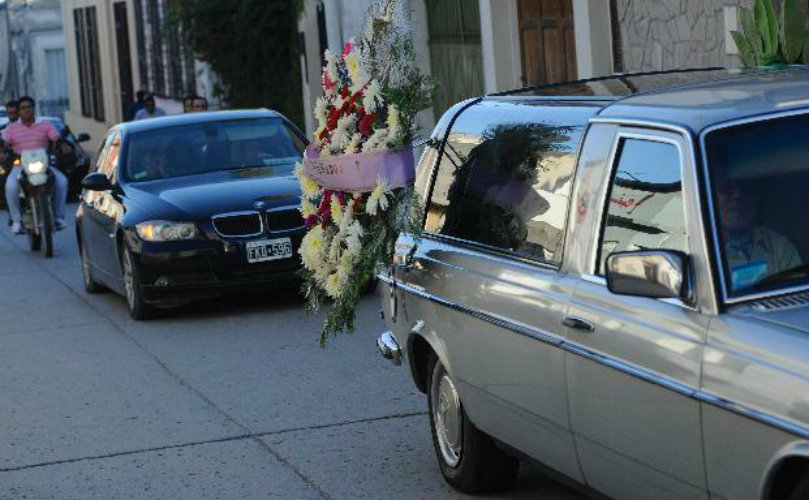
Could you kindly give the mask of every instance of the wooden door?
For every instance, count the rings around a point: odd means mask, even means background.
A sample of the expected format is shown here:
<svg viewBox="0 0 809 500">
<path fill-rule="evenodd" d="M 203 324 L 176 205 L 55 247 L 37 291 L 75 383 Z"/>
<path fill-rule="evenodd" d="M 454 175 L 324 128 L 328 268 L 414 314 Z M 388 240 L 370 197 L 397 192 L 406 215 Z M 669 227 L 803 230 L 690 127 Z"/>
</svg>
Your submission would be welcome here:
<svg viewBox="0 0 809 500">
<path fill-rule="evenodd" d="M 477 0 L 429 0 L 425 3 L 427 7 L 429 42 L 432 74 L 437 84 L 433 100 L 434 113 L 437 119 L 452 105 L 464 99 L 480 95 L 484 92 L 479 4 Z"/>
<path fill-rule="evenodd" d="M 573 0 L 518 0 L 519 28 L 520 32 L 523 84 L 529 86 L 562 82 L 576 79 L 577 72 L 576 67 L 575 44 L 573 13 Z"/>
</svg>

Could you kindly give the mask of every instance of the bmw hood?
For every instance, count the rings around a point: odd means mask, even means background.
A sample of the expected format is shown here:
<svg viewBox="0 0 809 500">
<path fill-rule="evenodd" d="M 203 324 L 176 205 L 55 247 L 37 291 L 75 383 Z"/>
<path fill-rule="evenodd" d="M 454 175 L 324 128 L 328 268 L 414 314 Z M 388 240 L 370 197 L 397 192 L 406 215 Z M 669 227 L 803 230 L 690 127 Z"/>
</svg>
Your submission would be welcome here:
<svg viewBox="0 0 809 500">
<path fill-rule="evenodd" d="M 258 167 L 235 170 L 211 172 L 204 174 L 127 184 L 125 188 L 126 195 L 139 205 L 146 207 L 155 218 L 164 218 L 170 220 L 203 220 L 217 214 L 260 209 L 268 209 L 284 206 L 295 206 L 299 204 L 300 190 L 297 180 L 291 175 L 278 176 L 277 167 Z"/>
</svg>

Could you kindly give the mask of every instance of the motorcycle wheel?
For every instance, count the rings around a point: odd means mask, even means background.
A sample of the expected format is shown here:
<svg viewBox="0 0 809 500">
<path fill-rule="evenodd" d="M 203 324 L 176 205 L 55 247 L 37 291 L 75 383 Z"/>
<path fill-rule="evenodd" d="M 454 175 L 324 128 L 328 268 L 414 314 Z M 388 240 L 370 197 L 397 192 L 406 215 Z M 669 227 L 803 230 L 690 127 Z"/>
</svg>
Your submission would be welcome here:
<svg viewBox="0 0 809 500">
<path fill-rule="evenodd" d="M 49 199 L 47 196 L 43 195 L 41 199 L 40 206 L 42 209 L 42 232 L 41 230 L 45 245 L 44 251 L 46 259 L 53 256 L 53 212 L 51 208 L 51 204 Z"/>
<path fill-rule="evenodd" d="M 26 227 L 29 243 L 29 247 L 31 251 L 39 251 L 41 247 L 41 243 L 42 239 L 40 233 L 38 233 L 38 228 L 34 227 Z M 40 202 L 36 199 L 31 200 L 31 204 L 30 210 L 35 214 L 40 214 L 42 209 L 38 206 Z M 35 216 L 30 219 L 35 219 Z M 31 225 L 35 226 L 35 223 Z"/>
</svg>

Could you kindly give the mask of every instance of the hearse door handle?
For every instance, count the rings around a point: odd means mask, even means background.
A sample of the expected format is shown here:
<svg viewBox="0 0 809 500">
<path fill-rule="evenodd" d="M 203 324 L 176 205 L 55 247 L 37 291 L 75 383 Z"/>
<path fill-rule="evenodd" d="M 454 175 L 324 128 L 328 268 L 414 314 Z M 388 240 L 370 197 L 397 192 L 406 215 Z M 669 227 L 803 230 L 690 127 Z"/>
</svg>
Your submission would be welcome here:
<svg viewBox="0 0 809 500">
<path fill-rule="evenodd" d="M 562 321 L 563 325 L 573 329 L 583 331 L 591 334 L 594 330 L 594 326 L 590 323 L 586 321 L 576 317 L 570 316 L 565 316 Z"/>
</svg>

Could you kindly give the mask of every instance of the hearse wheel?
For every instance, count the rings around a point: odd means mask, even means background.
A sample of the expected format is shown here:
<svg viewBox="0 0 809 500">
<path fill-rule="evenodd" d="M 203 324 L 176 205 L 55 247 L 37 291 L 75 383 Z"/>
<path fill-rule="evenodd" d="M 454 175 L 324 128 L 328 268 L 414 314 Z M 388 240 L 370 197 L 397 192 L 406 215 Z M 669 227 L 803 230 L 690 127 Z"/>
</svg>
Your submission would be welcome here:
<svg viewBox="0 0 809 500">
<path fill-rule="evenodd" d="M 489 436 L 477 429 L 468 418 L 461 403 L 455 383 L 439 360 L 433 355 L 428 367 L 430 375 L 428 399 L 430 420 L 434 447 L 443 476 L 450 485 L 463 493 L 476 493 L 491 492 L 506 488 L 512 484 L 516 476 L 519 464 L 518 460 L 503 453 Z"/>
</svg>

